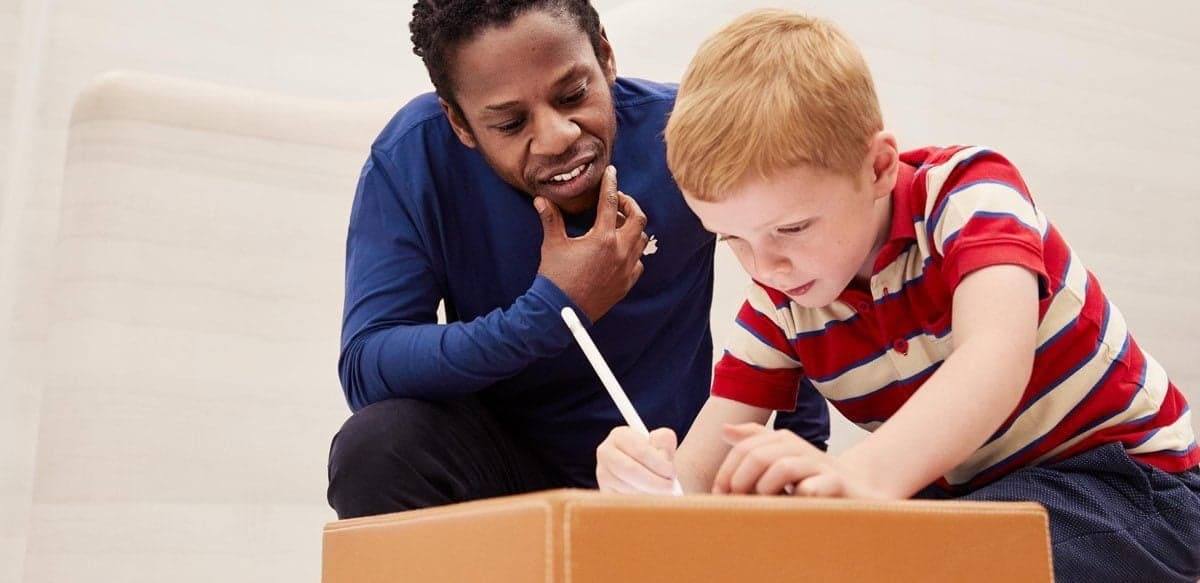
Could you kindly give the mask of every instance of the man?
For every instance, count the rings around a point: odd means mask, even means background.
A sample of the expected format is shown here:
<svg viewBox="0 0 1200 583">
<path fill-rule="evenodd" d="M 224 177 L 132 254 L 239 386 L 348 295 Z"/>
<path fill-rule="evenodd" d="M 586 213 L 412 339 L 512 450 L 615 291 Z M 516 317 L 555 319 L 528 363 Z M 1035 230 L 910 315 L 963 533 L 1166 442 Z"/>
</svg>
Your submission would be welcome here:
<svg viewBox="0 0 1200 583">
<path fill-rule="evenodd" d="M 614 56 L 594 10 L 586 0 L 420 0 L 414 7 L 412 38 L 437 90 L 405 105 L 378 138 L 362 173 L 350 221 L 340 376 L 353 414 L 331 446 L 329 500 L 341 519 L 566 486 L 595 487 L 595 448 L 621 418 L 559 317 L 562 307 L 576 309 L 647 424 L 684 434 L 707 396 L 711 369 L 710 317 L 714 240 L 689 211 L 666 168 L 661 134 L 674 99 L 674 87 L 616 77 Z M 827 410 L 815 391 L 804 390 L 791 429 L 820 445 L 828 436 Z M 444 300 L 448 325 L 436 324 L 437 302 Z"/>
</svg>

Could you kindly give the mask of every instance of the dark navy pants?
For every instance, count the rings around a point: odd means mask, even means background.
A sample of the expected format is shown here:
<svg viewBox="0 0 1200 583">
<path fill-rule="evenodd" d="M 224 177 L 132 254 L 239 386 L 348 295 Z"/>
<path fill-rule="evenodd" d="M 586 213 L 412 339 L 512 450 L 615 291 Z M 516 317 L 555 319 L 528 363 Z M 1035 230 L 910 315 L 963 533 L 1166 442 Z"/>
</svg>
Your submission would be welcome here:
<svg viewBox="0 0 1200 583">
<path fill-rule="evenodd" d="M 1119 442 L 1100 447 L 1054 464 L 1024 468 L 958 499 L 984 501 L 1035 501 L 1048 509 L 1055 577 L 1057 583 L 1096 582 L 1196 583 L 1200 578 L 1200 469 L 1174 474 L 1131 460 Z M 935 488 L 926 489 L 916 497 L 940 499 L 955 497 Z"/>
<path fill-rule="evenodd" d="M 472 500 L 524 493 L 568 486 L 566 480 L 547 467 L 531 453 L 534 448 L 518 442 L 477 399 L 469 398 L 435 401 L 397 399 L 380 401 L 358 411 L 345 422 L 331 444 L 328 471 L 328 502 L 342 519 L 431 507 Z"/>
</svg>

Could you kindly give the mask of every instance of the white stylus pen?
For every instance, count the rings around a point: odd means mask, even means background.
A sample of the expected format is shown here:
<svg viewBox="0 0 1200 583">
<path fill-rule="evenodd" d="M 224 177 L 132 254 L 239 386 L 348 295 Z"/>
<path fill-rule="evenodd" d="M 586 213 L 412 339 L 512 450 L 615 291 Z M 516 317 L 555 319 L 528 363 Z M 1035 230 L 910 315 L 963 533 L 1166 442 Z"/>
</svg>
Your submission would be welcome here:
<svg viewBox="0 0 1200 583">
<path fill-rule="evenodd" d="M 564 307 L 561 311 L 561 316 L 578 343 L 623 417 L 627 425 L 644 436 L 648 437 L 649 431 L 636 411 L 576 314 L 572 308 Z M 678 496 L 684 495 L 681 485 L 676 477 L 673 481 L 673 495 Z"/>
</svg>

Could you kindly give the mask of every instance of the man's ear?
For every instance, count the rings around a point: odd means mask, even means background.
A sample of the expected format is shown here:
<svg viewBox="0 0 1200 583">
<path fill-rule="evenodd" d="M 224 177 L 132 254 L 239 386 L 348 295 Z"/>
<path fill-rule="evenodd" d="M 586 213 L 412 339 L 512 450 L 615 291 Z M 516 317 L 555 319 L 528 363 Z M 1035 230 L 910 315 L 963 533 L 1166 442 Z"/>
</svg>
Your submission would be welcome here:
<svg viewBox="0 0 1200 583">
<path fill-rule="evenodd" d="M 616 66 L 614 52 L 607 38 L 605 29 L 601 26 L 600 33 L 600 54 L 598 55 L 601 59 L 600 65 L 605 76 L 607 82 L 610 86 L 616 82 Z"/>
<path fill-rule="evenodd" d="M 474 149 L 477 145 L 469 125 L 456 108 L 443 99 L 439 98 L 439 104 L 445 113 L 455 133 L 462 144 L 467 147 Z"/>
<path fill-rule="evenodd" d="M 893 191 L 898 177 L 899 153 L 894 135 L 884 131 L 879 131 L 871 137 L 869 149 L 869 157 L 871 166 L 872 190 L 877 199 L 888 195 Z"/>
</svg>

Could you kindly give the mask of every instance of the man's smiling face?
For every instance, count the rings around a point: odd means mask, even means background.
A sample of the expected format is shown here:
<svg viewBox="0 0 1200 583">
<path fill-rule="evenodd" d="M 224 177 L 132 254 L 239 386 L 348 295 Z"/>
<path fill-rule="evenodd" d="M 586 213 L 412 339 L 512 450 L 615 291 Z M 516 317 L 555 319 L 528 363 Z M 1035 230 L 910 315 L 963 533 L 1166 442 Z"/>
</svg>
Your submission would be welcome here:
<svg viewBox="0 0 1200 583">
<path fill-rule="evenodd" d="M 568 213 L 579 213 L 595 206 L 604 169 L 609 165 L 617 127 L 610 88 L 615 79 L 615 66 L 610 45 L 602 40 L 600 60 L 584 31 L 569 17 L 542 10 L 530 10 L 506 26 L 488 28 L 456 50 L 452 74 L 455 99 L 462 113 L 461 117 L 449 104 L 442 103 L 460 140 L 469 147 L 477 149 L 505 182 L 533 196 L 543 196 Z"/>
</svg>

